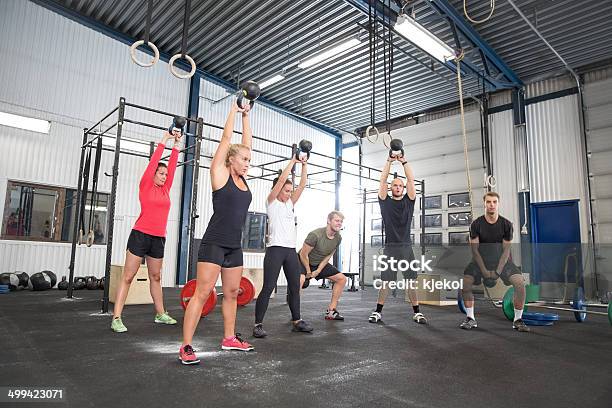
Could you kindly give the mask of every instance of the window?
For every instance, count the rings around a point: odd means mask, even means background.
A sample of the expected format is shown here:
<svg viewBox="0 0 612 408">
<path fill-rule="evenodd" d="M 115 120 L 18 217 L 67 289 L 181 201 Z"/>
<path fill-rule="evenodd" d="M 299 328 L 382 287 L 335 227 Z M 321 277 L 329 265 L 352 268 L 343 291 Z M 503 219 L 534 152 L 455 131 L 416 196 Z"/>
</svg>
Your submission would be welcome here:
<svg viewBox="0 0 612 408">
<path fill-rule="evenodd" d="M 464 244 L 469 243 L 469 233 L 470 232 L 467 231 L 463 232 L 449 232 L 449 244 Z"/>
<path fill-rule="evenodd" d="M 265 247 L 266 233 L 267 215 L 262 213 L 248 212 L 242 234 L 242 248 L 245 250 L 255 252 L 265 252 Z"/>
<path fill-rule="evenodd" d="M 383 240 L 383 235 L 372 235 L 371 238 L 371 246 L 374 247 L 382 247 L 384 239 Z"/>
<path fill-rule="evenodd" d="M 76 190 L 14 181 L 8 181 L 1 235 L 2 239 L 14 239 L 40 241 L 71 242 L 75 210 Z M 94 244 L 106 244 L 107 210 L 108 194 L 98 193 L 93 205 L 94 211 L 91 221 L 92 200 L 89 194 L 83 219 L 87 230 L 89 230 L 90 220 L 94 234 Z"/>
<path fill-rule="evenodd" d="M 85 224 L 84 233 L 86 236 L 90 228 L 94 233 L 94 244 L 106 244 L 107 218 L 107 211 L 109 195 L 102 193 L 98 193 L 94 199 L 91 194 L 87 194 L 85 210 L 80 220 Z M 65 199 L 63 207 L 63 216 L 61 241 L 72 242 L 73 230 L 73 220 L 75 216 L 76 206 L 76 189 L 66 189 Z M 93 218 L 91 218 L 91 213 L 93 207 Z"/>
<path fill-rule="evenodd" d="M 424 209 L 441 209 L 442 207 L 442 196 L 440 195 L 435 195 L 437 196 L 433 196 L 425 197 L 424 204 Z"/>
<path fill-rule="evenodd" d="M 456 213 L 449 213 L 448 216 L 448 226 L 450 227 L 461 226 L 470 226 L 472 220 L 471 216 L 469 212 L 460 212 Z"/>
<path fill-rule="evenodd" d="M 469 193 L 465 192 L 465 193 L 448 194 L 448 208 L 457 208 L 468 207 L 470 206 Z"/>
<path fill-rule="evenodd" d="M 381 231 L 382 229 L 382 218 L 378 218 L 376 219 L 372 219 L 371 222 L 371 230 L 374 231 Z"/>
<path fill-rule="evenodd" d="M 441 227 L 442 225 L 442 218 L 441 214 L 429 214 L 424 216 L 424 226 L 427 227 Z"/>
<path fill-rule="evenodd" d="M 428 233 L 424 234 L 421 234 L 421 243 L 422 243 L 426 245 L 441 245 L 442 243 L 442 233 Z"/>
</svg>

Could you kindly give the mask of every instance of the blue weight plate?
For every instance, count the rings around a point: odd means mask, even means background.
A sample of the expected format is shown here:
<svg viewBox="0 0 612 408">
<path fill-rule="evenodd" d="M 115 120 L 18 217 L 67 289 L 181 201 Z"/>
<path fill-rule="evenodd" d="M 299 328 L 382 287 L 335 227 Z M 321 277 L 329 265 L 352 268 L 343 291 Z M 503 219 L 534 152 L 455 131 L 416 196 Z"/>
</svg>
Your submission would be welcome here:
<svg viewBox="0 0 612 408">
<path fill-rule="evenodd" d="M 577 287 L 575 293 L 574 300 L 571 307 L 575 310 L 586 310 L 584 291 L 582 287 Z M 579 322 L 583 322 L 587 319 L 587 314 L 579 312 L 574 312 L 575 319 Z"/>
<path fill-rule="evenodd" d="M 462 298 L 462 291 L 463 290 L 459 289 L 457 295 L 457 301 L 459 309 L 463 314 L 467 314 L 466 313 L 465 305 Z"/>
<path fill-rule="evenodd" d="M 522 314 L 523 319 L 533 320 L 544 321 L 558 321 L 559 319 L 559 315 L 557 314 L 551 313 L 529 312 L 523 312 L 523 316 Z"/>
</svg>

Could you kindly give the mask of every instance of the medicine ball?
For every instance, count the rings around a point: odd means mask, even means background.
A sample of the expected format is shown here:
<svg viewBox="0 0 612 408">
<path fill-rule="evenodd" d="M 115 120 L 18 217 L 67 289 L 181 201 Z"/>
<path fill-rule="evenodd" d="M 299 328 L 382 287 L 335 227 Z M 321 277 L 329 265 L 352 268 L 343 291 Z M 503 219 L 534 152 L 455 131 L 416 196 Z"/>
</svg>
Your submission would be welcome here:
<svg viewBox="0 0 612 408">
<path fill-rule="evenodd" d="M 31 290 L 38 291 L 42 291 L 47 290 L 51 288 L 51 278 L 48 273 L 39 272 L 34 274 L 30 277 L 28 286 Z"/>
<path fill-rule="evenodd" d="M 2 285 L 6 285 L 8 286 L 10 291 L 14 291 L 18 289 L 19 285 L 19 278 L 16 274 L 7 272 L 8 273 L 4 273 L 0 274 L 0 284 Z"/>
</svg>

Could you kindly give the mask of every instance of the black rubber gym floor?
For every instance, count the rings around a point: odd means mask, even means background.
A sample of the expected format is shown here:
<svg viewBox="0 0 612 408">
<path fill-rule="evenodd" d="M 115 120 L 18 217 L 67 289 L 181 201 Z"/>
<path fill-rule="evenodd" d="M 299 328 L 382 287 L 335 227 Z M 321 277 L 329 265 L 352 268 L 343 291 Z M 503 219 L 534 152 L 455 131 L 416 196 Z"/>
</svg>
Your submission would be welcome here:
<svg viewBox="0 0 612 408">
<path fill-rule="evenodd" d="M 64 299 L 65 291 L 15 292 L 0 296 L 0 386 L 60 387 L 65 389 L 65 403 L 51 406 L 92 407 L 497 407 L 612 407 L 612 328 L 605 317 L 591 316 L 583 323 L 577 323 L 571 314 L 561 314 L 561 320 L 551 327 L 534 327 L 532 333 L 517 333 L 501 311 L 482 301 L 477 306 L 478 329 L 466 331 L 457 328 L 463 317 L 455 307 L 421 306 L 430 323 L 427 327 L 413 323 L 410 305 L 391 297 L 383 312 L 384 324 L 369 324 L 367 318 L 375 302 L 375 290 L 343 294 L 340 309 L 346 321 L 324 321 L 323 314 L 331 292 L 313 287 L 305 291 L 302 305 L 303 315 L 315 328 L 314 334 L 291 333 L 283 287 L 270 304 L 264 326 L 269 335 L 267 339 L 253 339 L 251 335 L 255 303 L 239 309 L 237 327 L 256 348 L 254 352 L 221 351 L 222 321 L 219 307 L 199 324 L 194 344 L 202 363 L 197 366 L 182 366 L 178 360 L 183 312 L 178 303 L 178 289 L 165 289 L 166 308 L 180 323 L 175 326 L 154 325 L 152 305 L 126 306 L 123 318 L 129 332 L 117 335 L 110 330 L 110 316 L 99 316 L 101 291 L 77 291 L 75 300 Z M 19 403 L 12 405 L 19 407 L 48 405 Z"/>
</svg>

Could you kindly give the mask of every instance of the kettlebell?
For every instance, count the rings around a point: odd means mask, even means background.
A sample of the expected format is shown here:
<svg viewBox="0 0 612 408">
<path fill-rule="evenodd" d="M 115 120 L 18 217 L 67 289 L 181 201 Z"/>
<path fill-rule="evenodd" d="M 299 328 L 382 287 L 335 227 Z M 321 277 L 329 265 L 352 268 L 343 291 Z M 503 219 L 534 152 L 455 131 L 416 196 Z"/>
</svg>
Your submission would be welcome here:
<svg viewBox="0 0 612 408">
<path fill-rule="evenodd" d="M 66 276 L 63 276 L 61 281 L 59 282 L 57 286 L 58 290 L 67 290 L 69 285 L 68 286 L 68 281 L 66 280 Z"/>
<path fill-rule="evenodd" d="M 495 286 L 497 282 L 497 279 L 495 278 L 484 278 L 483 281 L 484 286 L 488 287 L 486 288 L 491 288 Z"/>
<path fill-rule="evenodd" d="M 97 279 L 95 276 L 88 276 L 86 280 L 86 286 L 88 290 L 93 290 L 98 288 L 98 284 Z"/>
<path fill-rule="evenodd" d="M 172 123 L 169 128 L 168 131 L 171 135 L 173 131 L 178 131 L 183 135 L 185 131 L 186 123 L 186 118 L 179 116 L 175 116 Z"/>
<path fill-rule="evenodd" d="M 404 155 L 403 143 L 402 140 L 398 139 L 392 139 L 390 143 L 389 157 L 403 157 Z"/>
<path fill-rule="evenodd" d="M 305 157 L 308 161 L 310 157 L 310 153 L 312 149 L 312 143 L 309 141 L 304 139 L 300 141 L 298 146 L 296 148 L 295 156 L 297 160 L 301 160 Z"/>
<path fill-rule="evenodd" d="M 242 83 L 240 87 L 240 91 L 238 92 L 236 104 L 242 109 L 244 109 L 245 105 L 243 105 L 244 100 L 246 99 L 252 108 L 256 99 L 260 96 L 261 90 L 259 86 L 256 82 L 250 80 Z"/>
<path fill-rule="evenodd" d="M 81 290 L 85 288 L 86 286 L 86 278 L 84 277 L 75 277 L 74 280 L 73 289 L 76 290 Z"/>
</svg>

